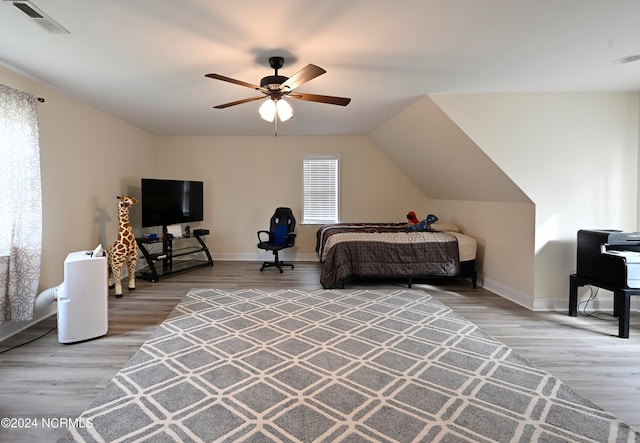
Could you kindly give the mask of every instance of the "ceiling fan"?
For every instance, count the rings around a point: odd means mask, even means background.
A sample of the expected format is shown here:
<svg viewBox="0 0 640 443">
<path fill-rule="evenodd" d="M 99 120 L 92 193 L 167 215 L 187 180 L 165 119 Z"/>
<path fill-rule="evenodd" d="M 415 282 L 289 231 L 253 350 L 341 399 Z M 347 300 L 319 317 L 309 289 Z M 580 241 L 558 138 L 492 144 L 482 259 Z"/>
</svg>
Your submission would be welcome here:
<svg viewBox="0 0 640 443">
<path fill-rule="evenodd" d="M 277 73 L 284 64 L 284 57 L 270 57 L 269 62 L 270 66 L 275 70 L 275 74 L 262 78 L 259 86 L 217 74 L 206 74 L 207 77 L 232 83 L 262 92 L 262 95 L 251 97 L 215 106 L 216 109 L 222 109 L 240 104 L 267 98 L 271 99 L 261 106 L 260 112 L 263 119 L 272 121 L 277 113 L 282 122 L 292 116 L 291 107 L 282 98 L 287 97 L 298 100 L 309 101 L 344 106 L 348 105 L 352 99 L 348 98 L 304 93 L 293 91 L 298 87 L 311 80 L 325 73 L 325 70 L 313 64 L 309 64 L 290 77 L 282 76 Z M 264 107 L 266 115 L 262 113 Z"/>
</svg>

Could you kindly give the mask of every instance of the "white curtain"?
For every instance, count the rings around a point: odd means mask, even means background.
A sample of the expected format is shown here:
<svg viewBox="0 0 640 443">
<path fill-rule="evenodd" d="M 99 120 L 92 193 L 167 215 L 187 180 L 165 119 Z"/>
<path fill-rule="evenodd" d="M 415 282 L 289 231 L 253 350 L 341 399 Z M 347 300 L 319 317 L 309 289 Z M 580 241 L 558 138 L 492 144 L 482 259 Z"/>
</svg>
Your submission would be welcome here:
<svg viewBox="0 0 640 443">
<path fill-rule="evenodd" d="M 42 206 L 37 98 L 29 94 L 0 84 L 0 324 L 6 322 L 32 319 L 39 280 L 42 243 Z"/>
</svg>

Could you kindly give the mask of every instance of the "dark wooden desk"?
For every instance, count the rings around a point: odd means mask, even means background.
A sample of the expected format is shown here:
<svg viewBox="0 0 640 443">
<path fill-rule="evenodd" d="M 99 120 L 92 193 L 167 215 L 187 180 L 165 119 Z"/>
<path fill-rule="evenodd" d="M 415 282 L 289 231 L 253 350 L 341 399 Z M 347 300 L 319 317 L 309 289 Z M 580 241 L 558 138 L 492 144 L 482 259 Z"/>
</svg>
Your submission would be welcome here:
<svg viewBox="0 0 640 443">
<path fill-rule="evenodd" d="M 614 301 L 613 316 L 618 317 L 619 325 L 618 337 L 622 338 L 629 338 L 630 302 L 630 297 L 640 295 L 640 289 L 619 288 L 600 281 L 582 277 L 572 274 L 570 278 L 569 316 L 577 317 L 577 291 L 579 286 L 589 285 L 594 286 L 614 292 Z"/>
</svg>

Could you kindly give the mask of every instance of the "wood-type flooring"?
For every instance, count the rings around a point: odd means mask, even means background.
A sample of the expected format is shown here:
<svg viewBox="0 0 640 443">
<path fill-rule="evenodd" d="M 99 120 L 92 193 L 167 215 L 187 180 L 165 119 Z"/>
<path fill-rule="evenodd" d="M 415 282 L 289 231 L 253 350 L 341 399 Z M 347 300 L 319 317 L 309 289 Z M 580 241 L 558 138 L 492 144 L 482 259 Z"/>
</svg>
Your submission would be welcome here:
<svg viewBox="0 0 640 443">
<path fill-rule="evenodd" d="M 284 274 L 273 268 L 259 272 L 260 264 L 255 262 L 232 262 L 218 261 L 211 267 L 206 267 L 170 276 L 154 284 L 138 278 L 136 291 L 126 292 L 124 298 L 116 299 L 111 289 L 109 297 L 109 331 L 105 337 L 74 344 L 61 344 L 57 342 L 56 315 L 0 343 L 0 352 L 34 339 L 31 343 L 0 353 L 0 418 L 9 418 L 13 428 L 0 427 L 0 441 L 25 442 L 54 442 L 65 432 L 65 421 L 77 418 L 191 288 L 255 288 L 268 289 L 293 288 L 315 290 L 322 288 L 319 282 L 320 264 L 315 262 L 297 262 L 294 270 L 285 269 Z M 635 428 L 640 429 L 640 314 L 632 311 L 629 340 L 617 338 L 617 319 L 607 314 L 571 318 L 565 312 L 533 312 L 482 288 L 473 289 L 469 281 L 454 279 L 441 279 L 412 285 L 414 289 L 424 289 L 493 336 L 511 347 L 534 364 L 560 378 L 581 395 L 614 414 Z M 357 280 L 346 285 L 347 289 L 398 288 L 407 286 L 405 281 Z M 26 428 L 29 419 L 40 426 Z"/>
</svg>

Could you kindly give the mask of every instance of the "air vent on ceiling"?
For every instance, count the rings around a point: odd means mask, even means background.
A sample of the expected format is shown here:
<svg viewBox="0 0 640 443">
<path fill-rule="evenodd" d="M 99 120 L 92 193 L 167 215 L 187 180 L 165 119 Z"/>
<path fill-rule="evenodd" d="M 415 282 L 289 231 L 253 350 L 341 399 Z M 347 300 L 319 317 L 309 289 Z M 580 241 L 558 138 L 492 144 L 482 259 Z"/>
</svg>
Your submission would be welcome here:
<svg viewBox="0 0 640 443">
<path fill-rule="evenodd" d="M 50 33 L 63 34 L 69 34 L 69 31 L 62 26 L 29 1 L 27 0 L 3 0 L 5 1 L 9 1 L 18 9 L 28 16 L 30 19 Z"/>
</svg>

